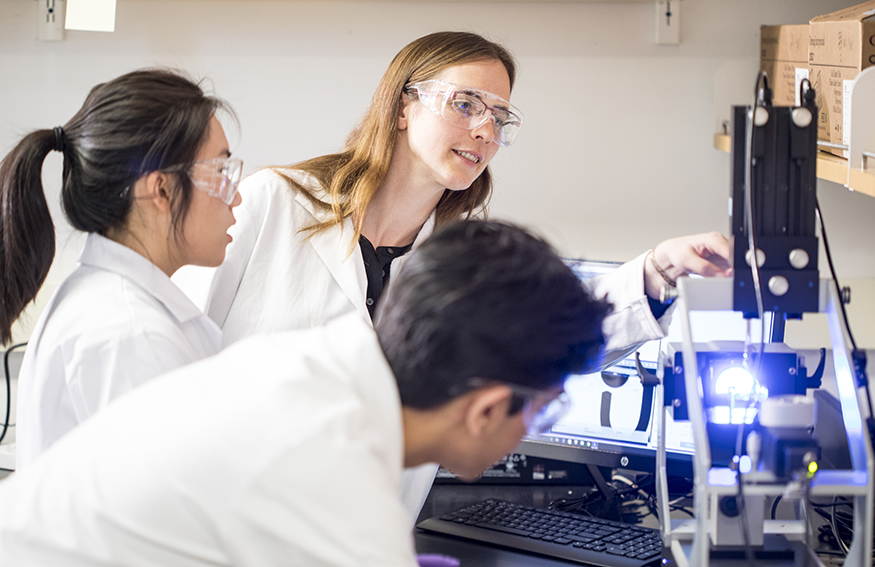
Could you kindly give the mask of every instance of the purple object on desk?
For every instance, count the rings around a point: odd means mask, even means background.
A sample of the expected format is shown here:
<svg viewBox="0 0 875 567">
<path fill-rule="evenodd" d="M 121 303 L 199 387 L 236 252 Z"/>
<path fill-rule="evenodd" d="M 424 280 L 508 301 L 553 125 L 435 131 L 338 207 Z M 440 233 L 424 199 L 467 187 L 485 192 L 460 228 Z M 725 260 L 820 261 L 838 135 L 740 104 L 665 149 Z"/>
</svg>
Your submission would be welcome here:
<svg viewBox="0 0 875 567">
<path fill-rule="evenodd" d="M 417 556 L 419 567 L 460 567 L 461 563 L 459 559 L 445 555 L 433 554 L 421 554 Z"/>
</svg>

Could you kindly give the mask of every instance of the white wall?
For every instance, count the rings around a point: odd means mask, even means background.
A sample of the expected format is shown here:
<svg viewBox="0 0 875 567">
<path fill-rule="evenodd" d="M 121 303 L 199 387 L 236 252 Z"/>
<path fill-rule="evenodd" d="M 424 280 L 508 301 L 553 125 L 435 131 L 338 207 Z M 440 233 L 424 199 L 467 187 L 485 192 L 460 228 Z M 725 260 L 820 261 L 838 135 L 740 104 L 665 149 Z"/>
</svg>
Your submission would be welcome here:
<svg viewBox="0 0 875 567">
<path fill-rule="evenodd" d="M 855 4 L 854 0 L 683 0 L 680 46 L 659 46 L 654 43 L 655 4 L 614 2 L 360 2 L 255 0 L 119 0 L 116 33 L 67 32 L 63 42 L 37 42 L 36 0 L 1 0 L 0 5 L 0 153 L 4 154 L 29 130 L 63 124 L 77 110 L 92 85 L 141 66 L 170 65 L 210 79 L 217 93 L 231 102 L 240 116 L 242 131 L 232 149 L 246 160 L 247 173 L 263 165 L 292 162 L 337 149 L 366 107 L 378 79 L 395 53 L 413 38 L 442 29 L 474 30 L 508 46 L 519 59 L 521 72 L 512 98 L 527 118 L 517 145 L 501 150 L 493 163 L 498 187 L 491 208 L 493 217 L 509 218 L 538 228 L 567 255 L 614 260 L 628 259 L 668 237 L 709 230 L 728 232 L 729 155 L 713 149 L 712 138 L 733 104 L 748 104 L 757 70 L 759 25 L 804 22 L 814 16 Z M 875 331 L 865 334 L 872 315 L 875 274 L 875 200 L 822 181 L 819 191 L 839 274 L 863 282 L 871 300 L 865 310 L 851 315 L 860 342 L 875 347 Z M 72 268 L 81 243 L 58 214 L 58 255 L 46 288 L 53 288 Z M 44 185 L 56 205 L 61 161 L 56 153 L 45 162 Z M 44 296 L 16 330 L 20 338 L 27 337 Z"/>
</svg>

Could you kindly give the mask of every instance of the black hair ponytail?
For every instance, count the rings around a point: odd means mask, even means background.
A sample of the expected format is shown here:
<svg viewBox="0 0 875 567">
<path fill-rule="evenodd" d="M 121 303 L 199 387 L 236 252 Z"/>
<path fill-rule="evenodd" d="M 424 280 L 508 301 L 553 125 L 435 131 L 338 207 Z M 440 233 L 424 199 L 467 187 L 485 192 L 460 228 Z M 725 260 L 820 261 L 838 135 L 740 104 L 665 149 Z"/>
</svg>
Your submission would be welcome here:
<svg viewBox="0 0 875 567">
<path fill-rule="evenodd" d="M 41 180 L 42 163 L 49 151 L 56 150 L 64 154 L 61 196 L 64 213 L 72 226 L 78 230 L 106 235 L 109 231 L 125 227 L 133 202 L 132 188 L 138 179 L 151 172 L 172 169 L 183 171 L 190 167 L 208 134 L 210 120 L 220 108 L 233 117 L 233 112 L 223 100 L 205 94 L 200 85 L 178 72 L 164 69 L 145 69 L 131 72 L 94 87 L 77 113 L 62 127 L 35 131 L 24 138 L 0 164 L 0 345 L 10 342 L 12 325 L 43 284 L 54 256 L 55 235 Z M 189 208 L 193 186 L 187 175 L 178 175 L 178 189 L 173 192 L 171 203 L 172 228 L 175 237 L 181 238 L 182 225 Z"/>
<path fill-rule="evenodd" d="M 45 196 L 41 179 L 42 166 L 46 156 L 55 146 L 55 136 L 52 130 L 38 130 L 25 137 L 0 163 L 0 344 L 7 344 L 11 339 L 11 327 L 28 303 L 33 300 L 45 279 L 53 260 L 55 249 L 55 238 L 54 227 Z"/>
</svg>

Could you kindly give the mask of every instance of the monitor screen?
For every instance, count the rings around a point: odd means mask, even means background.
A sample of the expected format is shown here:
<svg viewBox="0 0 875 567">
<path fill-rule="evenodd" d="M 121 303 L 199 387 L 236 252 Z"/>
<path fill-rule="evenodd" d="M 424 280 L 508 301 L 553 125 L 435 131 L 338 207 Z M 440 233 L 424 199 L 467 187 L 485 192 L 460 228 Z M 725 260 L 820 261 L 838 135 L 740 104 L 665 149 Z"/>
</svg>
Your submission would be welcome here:
<svg viewBox="0 0 875 567">
<path fill-rule="evenodd" d="M 519 454 L 612 468 L 622 468 L 645 472 L 654 472 L 657 438 L 654 428 L 655 394 L 652 388 L 645 388 L 640 380 L 634 354 L 597 373 L 568 377 L 565 389 L 571 400 L 571 410 L 546 434 L 525 438 L 517 450 Z M 691 313 L 691 325 L 694 341 L 699 342 L 721 339 L 743 339 L 748 330 L 742 314 L 729 311 L 708 311 Z M 668 474 L 692 478 L 693 435 L 690 421 L 674 422 L 667 411 L 666 416 L 666 439 Z M 682 330 L 679 316 L 674 315 L 666 339 L 646 343 L 637 350 L 642 366 L 652 372 L 656 371 L 658 354 L 665 341 L 682 342 Z M 612 273 L 621 263 L 568 260 L 565 261 L 582 280 Z"/>
</svg>

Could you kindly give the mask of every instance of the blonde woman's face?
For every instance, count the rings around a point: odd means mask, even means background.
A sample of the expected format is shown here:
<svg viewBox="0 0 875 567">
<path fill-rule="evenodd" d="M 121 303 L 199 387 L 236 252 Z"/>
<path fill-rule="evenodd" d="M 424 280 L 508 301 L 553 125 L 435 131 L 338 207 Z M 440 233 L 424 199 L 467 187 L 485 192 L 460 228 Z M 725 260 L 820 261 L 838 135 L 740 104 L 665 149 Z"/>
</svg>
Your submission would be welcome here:
<svg viewBox="0 0 875 567">
<path fill-rule="evenodd" d="M 488 120 L 471 131 L 451 124 L 414 99 L 408 102 L 399 123 L 399 129 L 407 131 L 401 138 L 405 143 L 399 150 L 409 152 L 414 174 L 434 183 L 437 187 L 458 190 L 467 189 L 485 169 L 498 150 L 492 120 Z M 480 91 L 486 91 L 506 100 L 510 99 L 510 81 L 505 67 L 499 60 L 492 60 L 450 67 L 434 78 Z"/>
</svg>

